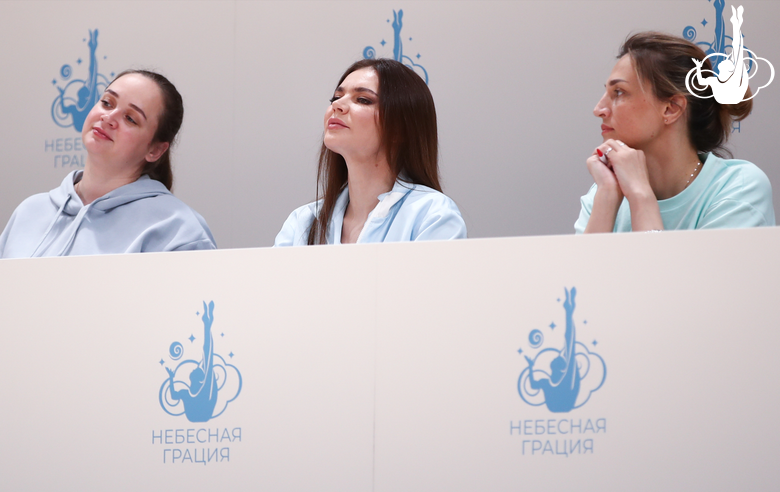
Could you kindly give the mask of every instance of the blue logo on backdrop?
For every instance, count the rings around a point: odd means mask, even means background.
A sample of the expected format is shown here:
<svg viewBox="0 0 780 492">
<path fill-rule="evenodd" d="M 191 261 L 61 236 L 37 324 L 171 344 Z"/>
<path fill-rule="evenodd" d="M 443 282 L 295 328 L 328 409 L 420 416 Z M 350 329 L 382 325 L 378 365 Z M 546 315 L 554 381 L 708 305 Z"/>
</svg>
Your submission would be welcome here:
<svg viewBox="0 0 780 492">
<path fill-rule="evenodd" d="M 688 40 L 695 43 L 704 50 L 708 58 L 711 55 L 715 56 L 712 61 L 715 74 L 718 75 L 720 70 L 717 56 L 725 58 L 726 48 L 733 50 L 733 37 L 726 34 L 726 24 L 724 16 L 725 4 L 725 0 L 714 0 L 713 5 L 715 10 L 714 17 L 715 23 L 714 32 L 711 36 L 712 41 L 696 41 L 698 34 L 696 28 L 690 25 L 685 27 L 683 31 L 683 37 Z M 748 58 L 745 62 L 748 72 L 752 72 L 754 67 L 754 58 L 752 52 L 748 52 Z M 732 123 L 732 133 L 735 132 L 741 133 L 741 122 L 737 121 Z M 710 23 L 705 16 L 700 23 L 704 29 Z M 710 2 L 713 0 L 706 0 Z"/>
<path fill-rule="evenodd" d="M 159 392 L 159 402 L 164 411 L 173 416 L 185 415 L 190 422 L 205 422 L 222 414 L 229 403 L 236 399 L 240 393 L 242 386 L 241 374 L 235 366 L 226 362 L 224 358 L 214 352 L 214 338 L 212 332 L 214 305 L 213 301 L 207 305 L 203 303 L 204 312 L 201 318 L 204 326 L 201 360 L 187 359 L 179 362 L 174 369 L 165 367 L 169 377 L 163 382 Z M 184 345 L 176 340 L 170 345 L 168 357 L 173 361 L 179 361 L 184 354 Z M 192 333 L 187 339 L 192 347 L 197 338 Z M 232 359 L 236 355 L 231 352 L 227 355 Z M 165 365 L 164 358 L 159 364 Z M 220 337 L 224 337 L 224 333 L 220 333 Z"/>
<path fill-rule="evenodd" d="M 85 79 L 71 79 L 73 68 L 70 64 L 65 64 L 60 68 L 58 76 L 60 80 L 56 78 L 52 80 L 52 84 L 57 87 L 59 93 L 52 103 L 51 114 L 53 121 L 59 126 L 65 128 L 72 126 L 76 132 L 81 133 L 86 116 L 99 99 L 101 95 L 109 83 L 109 79 L 98 71 L 98 58 L 96 53 L 98 44 L 98 30 L 89 30 L 89 40 L 84 39 L 89 49 L 89 68 Z M 79 57 L 76 61 L 76 65 L 81 65 L 84 61 Z M 111 77 L 115 76 L 111 72 Z"/>
<path fill-rule="evenodd" d="M 403 42 L 401 32 L 403 25 L 403 10 L 394 11 L 393 16 L 392 27 L 394 32 L 393 45 L 393 59 L 402 63 L 416 72 L 427 84 L 429 80 L 427 70 L 421 65 L 417 63 L 410 57 L 404 54 L 403 47 Z M 373 46 L 366 46 L 363 51 L 363 55 L 365 59 L 374 59 L 376 56 L 376 51 Z M 418 62 L 421 56 L 418 52 L 414 57 Z M 384 47 L 387 43 L 383 38 L 380 44 Z M 411 42 L 414 38 L 410 37 L 407 39 Z M 390 19 L 387 19 L 387 23 L 390 23 Z"/>
<path fill-rule="evenodd" d="M 544 347 L 545 337 L 542 331 L 535 329 L 530 332 L 528 342 L 530 349 L 536 351 L 533 357 L 524 354 L 523 349 L 517 351 L 526 358 L 527 365 L 518 378 L 518 391 L 521 398 L 530 405 L 537 406 L 546 405 L 551 412 L 569 412 L 584 405 L 593 393 L 602 387 L 606 376 L 606 367 L 602 358 L 577 340 L 574 319 L 576 288 L 572 286 L 571 290 L 565 289 L 565 301 L 563 305 L 566 315 L 564 340 L 562 347 Z M 551 331 L 558 327 L 553 321 L 549 326 Z M 597 340 L 591 343 L 596 346 Z"/>
</svg>

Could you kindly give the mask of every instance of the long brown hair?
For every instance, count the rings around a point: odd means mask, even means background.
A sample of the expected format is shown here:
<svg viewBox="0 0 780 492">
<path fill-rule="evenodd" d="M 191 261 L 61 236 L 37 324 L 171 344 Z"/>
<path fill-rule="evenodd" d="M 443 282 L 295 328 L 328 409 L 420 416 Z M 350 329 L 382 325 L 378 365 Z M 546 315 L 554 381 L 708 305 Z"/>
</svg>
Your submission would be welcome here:
<svg viewBox="0 0 780 492">
<path fill-rule="evenodd" d="M 722 157 L 731 156 L 725 145 L 731 132 L 732 122 L 744 120 L 752 111 L 752 100 L 743 101 L 737 104 L 720 104 L 714 99 L 711 87 L 707 86 L 702 90 L 697 91 L 697 95 L 708 98 L 695 97 L 687 90 L 685 80 L 688 73 L 695 66 L 691 58 L 704 61 L 702 69 L 712 70 L 712 65 L 702 50 L 696 45 L 682 38 L 658 32 L 639 32 L 627 38 L 620 50 L 618 58 L 628 54 L 632 60 L 639 79 L 649 82 L 657 99 L 667 101 L 673 96 L 680 94 L 685 95 L 687 102 L 687 124 L 690 141 L 698 152 L 712 152 Z M 748 87 L 746 97 L 751 97 L 751 92 Z"/>
<path fill-rule="evenodd" d="M 173 176 L 170 155 L 175 138 L 182 124 L 184 111 L 182 97 L 173 84 L 164 76 L 155 72 L 146 70 L 130 69 L 122 72 L 113 79 L 112 83 L 123 76 L 129 74 L 139 74 L 155 82 L 160 89 L 163 101 L 163 109 L 159 116 L 157 129 L 153 138 L 153 142 L 164 142 L 169 143 L 169 147 L 155 162 L 146 162 L 140 174 L 147 174 L 152 179 L 159 181 L 165 185 L 169 191 L 173 186 Z"/>
<path fill-rule="evenodd" d="M 401 175 L 411 183 L 424 185 L 441 192 L 438 164 L 438 138 L 436 114 L 433 98 L 425 82 L 413 70 L 394 60 L 381 58 L 359 61 L 350 66 L 341 77 L 336 87 L 340 86 L 348 75 L 363 68 L 372 68 L 377 74 L 379 81 L 379 97 L 378 114 L 382 148 L 385 152 L 390 169 L 396 178 Z M 348 173 L 345 158 L 329 149 L 323 143 L 319 155 L 317 178 L 317 190 L 322 202 L 309 231 L 308 244 L 326 244 L 328 228 L 338 196 L 347 184 Z"/>
</svg>

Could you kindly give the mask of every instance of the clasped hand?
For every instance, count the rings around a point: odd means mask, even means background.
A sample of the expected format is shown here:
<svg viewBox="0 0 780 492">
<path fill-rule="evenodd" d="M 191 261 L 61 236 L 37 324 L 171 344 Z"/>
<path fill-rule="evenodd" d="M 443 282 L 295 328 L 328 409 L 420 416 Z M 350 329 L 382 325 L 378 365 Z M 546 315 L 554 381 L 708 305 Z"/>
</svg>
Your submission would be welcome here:
<svg viewBox="0 0 780 492">
<path fill-rule="evenodd" d="M 595 149 L 593 153 L 587 160 L 587 167 L 595 182 L 600 190 L 615 193 L 621 201 L 624 195 L 631 201 L 633 197 L 641 194 L 652 193 L 644 152 L 630 147 L 617 140 L 609 139 Z M 607 156 L 607 164 L 603 163 L 599 158 L 599 151 Z"/>
</svg>

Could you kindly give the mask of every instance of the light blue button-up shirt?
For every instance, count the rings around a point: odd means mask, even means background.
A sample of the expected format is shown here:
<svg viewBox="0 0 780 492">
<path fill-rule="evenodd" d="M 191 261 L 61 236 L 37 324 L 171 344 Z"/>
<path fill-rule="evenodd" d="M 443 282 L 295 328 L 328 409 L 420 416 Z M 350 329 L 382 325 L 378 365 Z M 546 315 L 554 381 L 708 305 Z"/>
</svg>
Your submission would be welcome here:
<svg viewBox="0 0 780 492">
<path fill-rule="evenodd" d="M 442 240 L 466 238 L 467 234 L 465 223 L 456 204 L 447 196 L 426 186 L 408 183 L 398 180 L 391 191 L 378 196 L 379 202 L 369 215 L 358 238 L 356 243 L 369 243 L 432 240 Z M 274 246 L 295 246 L 306 245 L 310 228 L 321 201 L 317 201 L 300 207 L 292 212 L 276 237 Z M 345 188 L 337 199 L 328 230 L 327 244 L 340 244 L 344 216 L 349 200 L 348 187 Z"/>
</svg>

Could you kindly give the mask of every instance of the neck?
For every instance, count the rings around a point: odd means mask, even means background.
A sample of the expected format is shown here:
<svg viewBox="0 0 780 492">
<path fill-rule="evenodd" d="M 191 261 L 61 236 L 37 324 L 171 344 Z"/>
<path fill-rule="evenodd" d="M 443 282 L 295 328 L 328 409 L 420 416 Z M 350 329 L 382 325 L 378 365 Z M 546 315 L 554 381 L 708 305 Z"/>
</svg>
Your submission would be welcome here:
<svg viewBox="0 0 780 492">
<path fill-rule="evenodd" d="M 385 158 L 364 162 L 347 161 L 348 175 L 349 202 L 345 214 L 361 219 L 363 223 L 368 216 L 378 203 L 378 195 L 388 192 L 392 189 L 395 182 L 395 178 Z"/>
<path fill-rule="evenodd" d="M 680 128 L 669 128 L 657 138 L 644 150 L 650 183 L 657 200 L 668 199 L 682 192 L 696 176 L 691 177 L 691 173 L 698 176 L 697 165 L 700 161 L 696 150 L 692 145 L 687 136 Z M 680 121 L 673 125 L 685 123 Z"/>
<path fill-rule="evenodd" d="M 118 169 L 108 164 L 104 165 L 96 165 L 92 157 L 88 155 L 86 160 L 82 178 L 77 185 L 76 190 L 84 205 L 88 205 L 95 200 L 116 189 L 127 184 L 134 182 L 140 177 L 140 166 L 131 172 L 124 169 Z"/>
</svg>

